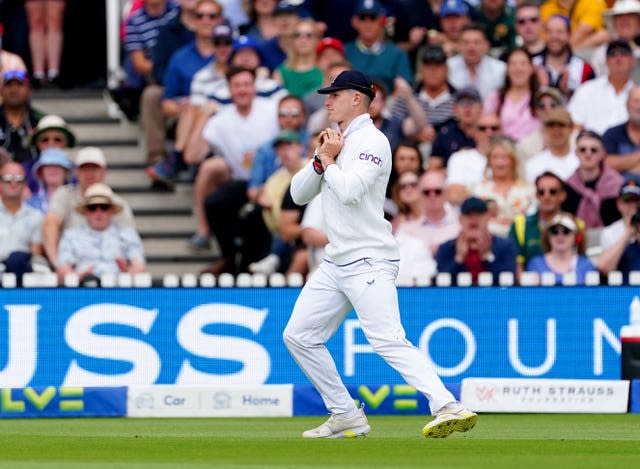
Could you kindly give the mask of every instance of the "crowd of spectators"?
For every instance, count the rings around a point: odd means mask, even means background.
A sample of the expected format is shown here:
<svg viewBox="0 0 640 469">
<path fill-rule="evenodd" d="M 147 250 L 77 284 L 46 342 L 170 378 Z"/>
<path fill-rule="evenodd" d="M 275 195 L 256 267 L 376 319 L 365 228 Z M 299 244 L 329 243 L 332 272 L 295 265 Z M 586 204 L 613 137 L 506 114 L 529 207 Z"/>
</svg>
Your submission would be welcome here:
<svg viewBox="0 0 640 469">
<path fill-rule="evenodd" d="M 517 282 L 522 272 L 553 273 L 559 284 L 568 274 L 583 284 L 587 271 L 640 270 L 639 240 L 640 161 L 640 0 L 353 0 L 340 2 L 304 0 L 144 0 L 131 2 L 123 16 L 123 85 L 112 94 L 128 119 L 139 121 L 151 190 L 172 191 L 177 181 L 193 184 L 193 209 L 198 223 L 187 246 L 196 253 L 209 250 L 214 237 L 223 255 L 205 272 L 298 272 L 305 275 L 315 268 L 326 241 L 317 203 L 298 208 L 289 198 L 287 182 L 315 151 L 314 137 L 329 124 L 321 96 L 314 92 L 343 70 L 358 69 L 371 76 L 377 89 L 369 114 L 389 140 L 394 159 L 384 212 L 406 258 L 400 269 L 403 284 L 444 272 L 469 274 L 473 284 L 481 272 L 513 272 Z M 113 235 L 122 244 L 109 247 L 110 271 L 139 271 L 145 268 L 129 208 L 121 198 L 102 187 L 100 204 L 86 199 L 90 186 L 104 181 L 107 163 L 99 148 L 82 148 L 72 164 L 67 151 L 76 144 L 72 130 L 59 116 L 42 116 L 30 103 L 32 85 L 57 79 L 56 59 L 47 55 L 48 69 L 42 70 L 37 59 L 29 72 L 18 60 L 3 57 L 0 121 L 4 158 L 20 164 L 23 174 L 13 165 L 2 181 L 3 203 L 22 185 L 21 198 L 41 215 L 41 252 L 23 242 L 22 251 L 45 259 L 51 269 L 90 277 L 94 269 L 69 265 L 69 251 L 86 244 L 79 226 Z M 64 237 L 73 232 L 73 243 Z"/>
</svg>

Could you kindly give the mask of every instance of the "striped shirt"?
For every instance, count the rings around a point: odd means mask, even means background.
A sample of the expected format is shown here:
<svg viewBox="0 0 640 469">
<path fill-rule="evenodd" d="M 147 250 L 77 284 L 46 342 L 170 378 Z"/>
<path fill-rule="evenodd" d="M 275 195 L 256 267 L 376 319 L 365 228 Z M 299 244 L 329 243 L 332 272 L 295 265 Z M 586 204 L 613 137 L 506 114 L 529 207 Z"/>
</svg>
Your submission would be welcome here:
<svg viewBox="0 0 640 469">
<path fill-rule="evenodd" d="M 175 17 L 176 17 L 179 11 L 177 5 L 169 1 L 166 7 L 165 11 L 162 15 L 153 17 L 148 15 L 144 8 L 137 11 L 128 19 L 125 30 L 125 50 L 128 52 L 139 50 L 150 52 L 156 42 L 159 29 Z"/>
<path fill-rule="evenodd" d="M 420 90 L 415 96 L 427 118 L 428 123 L 438 128 L 453 116 L 453 108 L 454 100 L 452 94 L 448 89 L 435 98 L 430 97 L 425 91 Z M 391 109 L 391 113 L 393 117 L 403 120 L 409 116 L 408 106 L 404 98 L 399 98 L 394 100 Z"/>
</svg>

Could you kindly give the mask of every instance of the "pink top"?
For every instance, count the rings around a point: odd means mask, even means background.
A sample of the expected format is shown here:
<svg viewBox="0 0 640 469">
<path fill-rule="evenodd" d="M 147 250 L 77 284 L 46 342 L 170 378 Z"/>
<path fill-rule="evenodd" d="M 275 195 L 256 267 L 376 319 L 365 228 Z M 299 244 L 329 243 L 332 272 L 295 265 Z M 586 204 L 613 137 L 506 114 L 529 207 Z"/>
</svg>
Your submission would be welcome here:
<svg viewBox="0 0 640 469">
<path fill-rule="evenodd" d="M 513 139 L 518 140 L 528 135 L 532 132 L 539 129 L 541 125 L 539 120 L 532 115 L 529 103 L 532 96 L 528 92 L 521 100 L 515 101 L 507 95 L 504 102 L 500 114 L 499 112 L 503 135 Z M 484 113 L 498 113 L 499 96 L 498 91 L 493 91 L 487 97 L 484 103 Z"/>
</svg>

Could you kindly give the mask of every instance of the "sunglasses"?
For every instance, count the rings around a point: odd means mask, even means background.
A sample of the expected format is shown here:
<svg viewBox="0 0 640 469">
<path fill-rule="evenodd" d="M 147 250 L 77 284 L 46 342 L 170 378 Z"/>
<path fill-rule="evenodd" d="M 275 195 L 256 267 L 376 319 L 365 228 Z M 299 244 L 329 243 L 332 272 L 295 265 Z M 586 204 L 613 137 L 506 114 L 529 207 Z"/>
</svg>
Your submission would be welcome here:
<svg viewBox="0 0 640 469">
<path fill-rule="evenodd" d="M 301 111 L 299 109 L 289 108 L 283 108 L 278 111 L 278 117 L 296 117 L 301 115 Z"/>
<path fill-rule="evenodd" d="M 196 12 L 195 15 L 197 19 L 202 19 L 206 17 L 207 18 L 211 20 L 215 19 L 220 17 L 222 15 L 219 13 L 208 13 Z"/>
<path fill-rule="evenodd" d="M 423 189 L 422 192 L 423 195 L 428 197 L 429 196 L 433 195 L 438 196 L 442 195 L 443 191 L 443 189 L 441 188 L 436 188 L 432 189 Z"/>
<path fill-rule="evenodd" d="M 371 14 L 360 14 L 357 16 L 360 21 L 367 21 L 365 20 L 372 21 L 376 21 L 378 18 L 378 16 Z"/>
<path fill-rule="evenodd" d="M 232 43 L 233 42 L 231 38 L 214 38 L 213 40 L 213 44 L 216 46 L 222 46 L 220 45 L 230 46 Z"/>
<path fill-rule="evenodd" d="M 414 188 L 414 189 L 418 186 L 418 182 L 417 181 L 413 181 L 413 182 L 400 183 L 398 186 L 399 190 L 403 190 L 409 188 Z"/>
<path fill-rule="evenodd" d="M 6 174 L 1 176 L 1 180 L 6 183 L 16 182 L 17 183 L 23 183 L 25 180 L 25 175 L 20 175 Z"/>
<path fill-rule="evenodd" d="M 640 197 L 636 196 L 638 195 L 628 194 L 624 194 L 626 195 L 621 196 L 621 200 L 626 203 L 636 203 L 640 202 Z"/>
<path fill-rule="evenodd" d="M 294 38 L 302 38 L 311 39 L 315 37 L 315 34 L 311 32 L 295 32 L 293 35 Z"/>
<path fill-rule="evenodd" d="M 539 109 L 554 109 L 558 107 L 559 105 L 558 103 L 554 102 L 539 102 L 536 104 L 536 108 Z"/>
<path fill-rule="evenodd" d="M 551 188 L 547 189 L 543 188 L 537 188 L 537 194 L 538 196 L 542 196 L 546 193 L 553 196 L 557 195 L 560 191 L 558 188 Z"/>
<path fill-rule="evenodd" d="M 86 206 L 87 211 L 92 212 L 100 211 L 105 212 L 109 211 L 111 209 L 112 205 L 108 204 L 92 204 Z"/>
<path fill-rule="evenodd" d="M 478 125 L 476 129 L 482 132 L 485 132 L 489 130 L 495 132 L 499 131 L 500 130 L 500 126 L 498 125 Z"/>
<path fill-rule="evenodd" d="M 600 149 L 596 147 L 587 147 L 581 146 L 577 148 L 577 151 L 580 153 L 585 153 L 598 154 L 600 151 Z"/>
<path fill-rule="evenodd" d="M 534 17 L 525 17 L 517 18 L 517 24 L 522 25 L 528 23 L 530 23 L 535 24 L 539 22 L 540 18 L 536 16 Z"/>
<path fill-rule="evenodd" d="M 559 225 L 556 225 L 549 228 L 549 233 L 554 236 L 559 234 L 568 235 L 573 232 L 571 230 L 563 226 Z"/>
<path fill-rule="evenodd" d="M 551 122 L 545 122 L 543 125 L 548 128 L 557 127 L 564 128 L 568 128 L 570 124 L 566 123 L 554 121 L 553 121 Z"/>
</svg>

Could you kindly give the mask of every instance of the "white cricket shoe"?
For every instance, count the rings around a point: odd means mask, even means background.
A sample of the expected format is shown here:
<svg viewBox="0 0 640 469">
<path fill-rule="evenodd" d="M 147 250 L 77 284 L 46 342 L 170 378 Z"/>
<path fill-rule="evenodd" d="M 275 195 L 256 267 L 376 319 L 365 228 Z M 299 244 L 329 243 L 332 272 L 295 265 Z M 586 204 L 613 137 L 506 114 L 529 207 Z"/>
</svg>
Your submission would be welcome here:
<svg viewBox="0 0 640 469">
<path fill-rule="evenodd" d="M 269 275 L 277 271 L 278 267 L 280 263 L 280 257 L 275 254 L 269 254 L 264 258 L 256 262 L 250 263 L 248 267 L 249 272 L 254 273 L 261 273 L 267 275 Z"/>
<path fill-rule="evenodd" d="M 336 414 L 332 414 L 326 422 L 315 428 L 306 431 L 302 433 L 303 438 L 327 438 L 331 439 L 340 438 L 354 438 L 360 436 L 366 436 L 370 430 L 369 424 L 363 409 L 357 409 L 356 415 L 351 418 L 345 418 Z"/>
<path fill-rule="evenodd" d="M 478 417 L 477 414 L 467 409 L 459 403 L 452 403 L 445 406 L 436 413 L 434 419 L 425 425 L 422 431 L 423 435 L 427 438 L 444 438 L 448 436 L 454 431 L 465 432 L 470 430 L 475 426 Z"/>
</svg>

